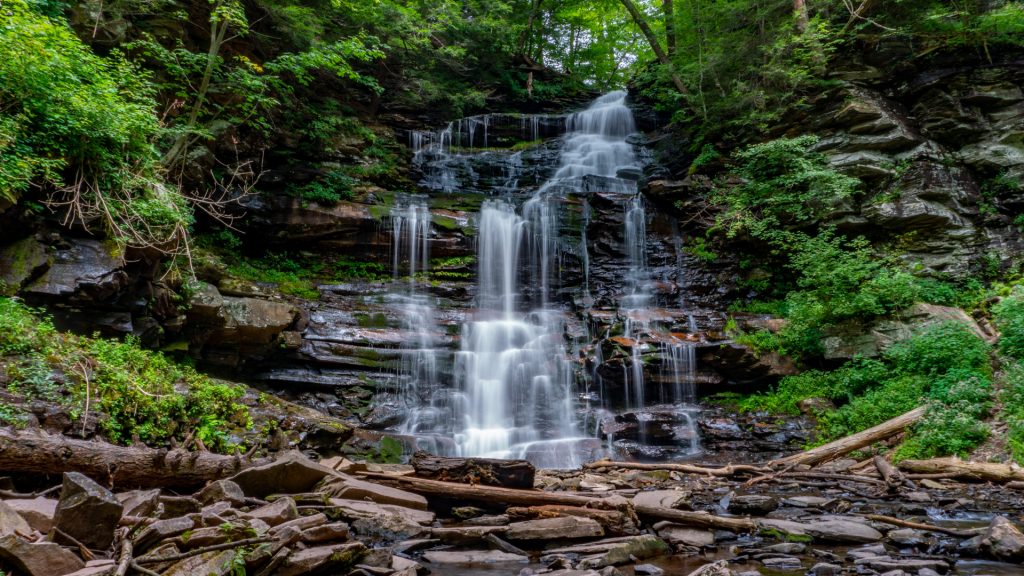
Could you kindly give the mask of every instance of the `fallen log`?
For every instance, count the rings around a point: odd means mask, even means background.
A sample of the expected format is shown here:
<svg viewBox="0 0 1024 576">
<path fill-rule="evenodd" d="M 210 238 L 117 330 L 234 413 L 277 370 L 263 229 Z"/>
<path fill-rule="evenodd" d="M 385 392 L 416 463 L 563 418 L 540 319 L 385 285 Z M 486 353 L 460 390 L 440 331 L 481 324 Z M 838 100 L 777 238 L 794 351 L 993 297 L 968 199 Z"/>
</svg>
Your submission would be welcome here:
<svg viewBox="0 0 1024 576">
<path fill-rule="evenodd" d="M 896 490 L 907 481 L 899 470 L 881 456 L 875 456 L 873 462 L 878 472 L 884 480 L 890 491 Z"/>
<path fill-rule="evenodd" d="M 917 474 L 936 475 L 949 475 L 945 477 L 977 481 L 1001 483 L 1024 480 L 1024 470 L 1007 464 L 975 462 L 967 462 L 954 457 L 947 457 L 924 460 L 904 460 L 899 463 L 899 468 L 904 471 Z"/>
<path fill-rule="evenodd" d="M 405 476 L 398 476 L 380 473 L 360 472 L 359 476 L 371 478 L 380 483 L 392 484 L 402 489 L 428 496 L 515 506 L 531 506 L 554 505 L 583 506 L 599 504 L 603 498 L 565 493 L 499 487 L 497 486 L 472 485 Z"/>
<path fill-rule="evenodd" d="M 925 407 L 919 407 L 904 414 L 863 431 L 803 452 L 769 462 L 770 466 L 816 465 L 839 457 L 882 440 L 892 437 L 920 420 L 925 412 Z"/>
<path fill-rule="evenodd" d="M 946 534 L 963 538 L 969 538 L 975 536 L 979 533 L 977 530 L 959 530 L 910 521 L 888 516 L 872 514 L 867 514 L 863 517 L 877 522 L 919 530 Z"/>
<path fill-rule="evenodd" d="M 682 525 L 700 528 L 725 530 L 737 532 L 751 532 L 757 529 L 757 524 L 749 518 L 739 518 L 718 516 L 707 513 L 688 511 L 652 506 L 641 505 L 635 507 L 636 513 L 640 516 L 662 520 L 666 520 Z"/>
<path fill-rule="evenodd" d="M 107 486 L 122 488 L 139 488 L 162 487 L 188 488 L 200 486 L 208 481 L 231 476 L 243 468 L 266 462 L 248 460 L 240 456 L 219 455 L 214 453 L 118 446 L 104 442 L 69 439 L 63 436 L 32 432 L 18 432 L 5 428 L 0 430 L 0 472 L 58 475 L 70 471 L 78 471 Z"/>
<path fill-rule="evenodd" d="M 458 458 L 437 456 L 421 451 L 414 453 L 410 461 L 415 471 L 417 477 L 446 481 L 473 484 L 480 484 L 513 488 L 534 488 L 535 467 L 526 460 L 505 460 L 481 458 Z"/>
<path fill-rule="evenodd" d="M 584 464 L 584 468 L 589 469 L 608 467 L 637 470 L 658 471 L 671 471 L 689 474 L 695 474 L 722 477 L 727 477 L 740 474 L 759 474 L 771 471 L 766 468 L 750 465 L 728 465 L 723 467 L 713 468 L 687 464 L 650 464 L 604 460 Z"/>
</svg>

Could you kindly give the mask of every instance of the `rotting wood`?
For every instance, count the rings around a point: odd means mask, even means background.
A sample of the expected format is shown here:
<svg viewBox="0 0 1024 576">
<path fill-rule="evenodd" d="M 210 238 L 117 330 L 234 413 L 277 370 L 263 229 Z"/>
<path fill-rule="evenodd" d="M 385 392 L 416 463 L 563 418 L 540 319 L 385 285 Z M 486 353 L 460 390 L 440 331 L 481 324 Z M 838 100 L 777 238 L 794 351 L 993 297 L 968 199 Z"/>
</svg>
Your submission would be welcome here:
<svg viewBox="0 0 1024 576">
<path fill-rule="evenodd" d="M 908 472 L 926 475 L 949 475 L 945 477 L 967 480 L 1001 483 L 1024 480 L 1024 470 L 1005 464 L 977 462 L 967 462 L 954 457 L 948 457 L 925 460 L 903 460 L 898 465 L 901 470 Z"/>
<path fill-rule="evenodd" d="M 420 451 L 413 454 L 410 463 L 416 472 L 416 477 L 473 484 L 481 484 L 514 488 L 534 488 L 535 467 L 526 460 L 505 460 L 482 458 L 460 458 L 437 456 Z"/>
<path fill-rule="evenodd" d="M 890 491 L 896 490 L 905 483 L 909 481 L 904 478 L 901 472 L 881 456 L 874 456 L 873 462 L 878 472 L 884 480 Z"/>
<path fill-rule="evenodd" d="M 771 461 L 768 465 L 775 466 L 788 466 L 796 464 L 815 465 L 829 461 L 893 436 L 919 421 L 925 413 L 925 407 L 919 407 L 906 413 L 863 431 L 809 450 L 783 458 Z"/>
<path fill-rule="evenodd" d="M 208 481 L 228 477 L 244 468 L 266 462 L 245 460 L 238 456 L 220 455 L 207 452 L 188 452 L 181 450 L 162 450 L 140 447 L 124 447 L 102 442 L 70 439 L 62 436 L 35 432 L 16 432 L 9 429 L 0 429 L 0 472 L 9 473 L 59 474 L 70 471 L 78 471 L 107 486 L 125 488 L 172 487 L 176 488 L 201 486 Z"/>
</svg>

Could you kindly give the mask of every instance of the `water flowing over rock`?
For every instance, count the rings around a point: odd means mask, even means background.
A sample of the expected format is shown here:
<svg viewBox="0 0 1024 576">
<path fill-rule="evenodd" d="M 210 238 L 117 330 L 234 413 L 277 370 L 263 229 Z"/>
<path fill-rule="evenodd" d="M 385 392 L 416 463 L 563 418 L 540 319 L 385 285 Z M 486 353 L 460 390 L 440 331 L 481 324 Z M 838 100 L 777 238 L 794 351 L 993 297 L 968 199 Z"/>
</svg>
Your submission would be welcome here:
<svg viewBox="0 0 1024 576">
<path fill-rule="evenodd" d="M 636 145 L 636 127 L 623 91 L 597 98 L 587 109 L 563 117 L 490 115 L 457 120 L 438 132 L 411 132 L 410 143 L 424 196 L 397 196 L 390 212 L 392 280 L 385 322 L 399 329 L 389 343 L 378 337 L 374 349 L 398 369 L 387 394 L 377 396 L 373 410 L 398 436 L 414 439 L 415 446 L 437 454 L 526 459 L 541 467 L 572 467 L 603 454 L 620 439 L 678 445 L 678 454 L 696 453 L 699 446 L 694 409 L 698 330 L 676 280 L 665 280 L 677 271 L 679 241 L 670 246 L 649 238 L 652 216 L 636 184 L 649 160 L 646 151 Z M 452 195 L 461 201 L 484 191 L 475 219 L 476 285 L 470 287 L 473 308 L 464 309 L 461 319 L 438 324 L 438 316 L 451 307 L 437 298 L 431 251 L 441 245 L 448 214 L 436 208 L 436 194 Z M 648 433 L 653 422 L 670 421 L 668 435 Z M 517 140 L 531 143 L 522 150 L 510 150 Z M 450 338 L 455 322 L 461 324 L 458 338 Z M 648 411 L 653 400 L 662 404 L 655 412 Z M 615 419 L 616 409 L 631 413 Z M 608 424 L 625 419 L 625 427 Z"/>
</svg>

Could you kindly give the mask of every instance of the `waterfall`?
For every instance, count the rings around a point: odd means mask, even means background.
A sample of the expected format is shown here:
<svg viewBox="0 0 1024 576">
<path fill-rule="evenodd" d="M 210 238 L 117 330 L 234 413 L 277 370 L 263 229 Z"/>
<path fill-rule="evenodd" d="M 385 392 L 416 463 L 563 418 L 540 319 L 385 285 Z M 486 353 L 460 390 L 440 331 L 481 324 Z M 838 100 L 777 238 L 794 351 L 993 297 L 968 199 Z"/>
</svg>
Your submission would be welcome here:
<svg viewBox="0 0 1024 576">
<path fill-rule="evenodd" d="M 631 357 L 624 364 L 627 408 L 639 414 L 650 401 L 645 363 L 656 357 L 662 363 L 650 366 L 662 387 L 661 402 L 670 404 L 691 431 L 690 453 L 697 449 L 692 413 L 695 348 L 685 337 L 660 327 L 652 288 L 655 283 L 647 263 L 647 208 L 636 184 L 641 164 L 628 138 L 637 131 L 623 92 L 614 92 L 596 99 L 588 108 L 565 117 L 557 168 L 523 202 L 520 181 L 525 169 L 522 151 L 502 155 L 498 171 L 495 151 L 466 152 L 508 136 L 491 129 L 507 125 L 508 115 L 475 117 L 454 121 L 438 132 L 410 132 L 410 143 L 423 188 L 451 193 L 477 177 L 474 167 L 487 174 L 490 198 L 482 203 L 476 222 L 477 286 L 474 311 L 465 318 L 453 362 L 440 369 L 434 308 L 421 283 L 429 268 L 430 215 L 423 197 L 402 197 L 392 213 L 394 285 L 405 287 L 392 293 L 410 337 L 403 350 L 400 403 L 405 418 L 399 432 L 415 435 L 420 446 L 442 454 L 528 459 L 539 467 L 567 468 L 606 452 L 596 436 L 604 421 L 613 417 L 606 384 L 596 369 L 586 376 L 578 362 L 586 353 L 564 295 L 563 262 L 571 254 L 582 262 L 582 305 L 592 307 L 589 233 L 592 194 L 623 206 L 624 290 L 617 303 L 624 330 L 621 341 L 628 344 Z M 576 244 L 559 233 L 569 206 L 581 206 L 583 227 Z M 541 134 L 540 116 L 515 116 L 521 135 L 537 139 Z M 453 384 L 438 375 L 450 368 Z M 599 345 L 595 354 L 599 366 L 603 361 Z M 551 118 L 546 118 L 544 130 L 550 135 Z M 587 384 L 582 394 L 576 384 Z M 609 433 L 607 449 L 614 447 Z"/>
<path fill-rule="evenodd" d="M 398 196 L 390 215 L 392 230 L 392 270 L 394 291 L 387 297 L 401 317 L 404 331 L 411 336 L 403 349 L 398 373 L 397 408 L 404 417 L 399 431 L 404 434 L 417 434 L 423 439 L 435 438 L 443 434 L 444 413 L 450 412 L 440 393 L 439 362 L 442 355 L 435 340 L 438 333 L 433 305 L 421 284 L 429 268 L 429 244 L 431 217 L 426 198 L 421 196 Z M 439 451 L 444 450 L 436 445 L 423 447 Z"/>
</svg>

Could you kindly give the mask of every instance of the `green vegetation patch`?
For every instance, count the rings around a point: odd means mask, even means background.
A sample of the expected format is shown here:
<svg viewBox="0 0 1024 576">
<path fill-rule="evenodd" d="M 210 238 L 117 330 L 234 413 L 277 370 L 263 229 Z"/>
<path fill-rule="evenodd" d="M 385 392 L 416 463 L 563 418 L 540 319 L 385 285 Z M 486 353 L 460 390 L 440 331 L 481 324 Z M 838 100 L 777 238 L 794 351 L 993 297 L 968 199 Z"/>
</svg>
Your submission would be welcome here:
<svg viewBox="0 0 1024 576">
<path fill-rule="evenodd" d="M 49 318 L 12 298 L 0 297 L 0 362 L 6 367 L 6 391 L 25 403 L 37 400 L 62 404 L 78 427 L 100 416 L 99 427 L 108 440 L 125 445 L 137 440 L 153 445 L 168 445 L 172 438 L 180 441 L 191 434 L 214 451 L 234 450 L 230 431 L 251 426 L 248 409 L 239 403 L 245 391 L 242 387 L 217 381 L 198 373 L 192 368 L 175 363 L 160 353 L 142 349 L 137 340 L 130 337 L 123 341 L 58 333 Z M 0 409 L 0 419 L 8 423 L 18 423 L 9 410 Z"/>
</svg>

